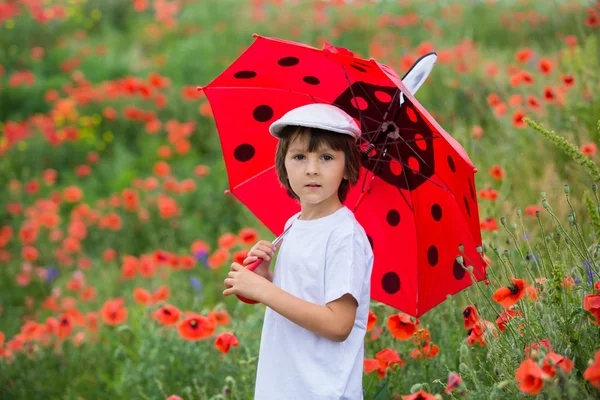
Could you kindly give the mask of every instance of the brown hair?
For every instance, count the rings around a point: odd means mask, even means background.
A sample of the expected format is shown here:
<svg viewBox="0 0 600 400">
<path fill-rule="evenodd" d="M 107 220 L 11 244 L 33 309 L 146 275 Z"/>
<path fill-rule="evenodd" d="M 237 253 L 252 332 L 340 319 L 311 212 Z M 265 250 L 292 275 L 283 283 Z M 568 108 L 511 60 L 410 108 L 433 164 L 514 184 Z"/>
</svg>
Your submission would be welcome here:
<svg viewBox="0 0 600 400">
<path fill-rule="evenodd" d="M 299 200 L 299 198 L 292 189 L 288 179 L 285 164 L 285 159 L 290 144 L 295 137 L 299 135 L 309 135 L 309 146 L 308 151 L 313 152 L 319 148 L 324 144 L 336 151 L 342 151 L 345 155 L 345 173 L 349 179 L 343 179 L 338 190 L 338 199 L 343 203 L 346 198 L 351 185 L 353 186 L 358 182 L 361 164 L 360 151 L 353 137 L 349 135 L 316 128 L 288 125 L 282 129 L 278 143 L 276 154 L 276 171 L 280 182 L 286 190 L 287 194 L 294 199 Z"/>
</svg>

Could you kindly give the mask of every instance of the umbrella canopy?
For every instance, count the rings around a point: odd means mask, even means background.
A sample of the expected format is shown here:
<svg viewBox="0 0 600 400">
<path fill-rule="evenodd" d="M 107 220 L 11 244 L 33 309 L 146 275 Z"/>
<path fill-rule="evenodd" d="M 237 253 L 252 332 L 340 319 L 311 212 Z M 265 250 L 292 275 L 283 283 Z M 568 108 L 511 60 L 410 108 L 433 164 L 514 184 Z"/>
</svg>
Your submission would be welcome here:
<svg viewBox="0 0 600 400">
<path fill-rule="evenodd" d="M 472 284 L 470 276 L 455 258 L 462 254 L 466 266 L 472 266 L 476 280 L 485 279 L 485 263 L 476 248 L 482 244 L 474 175 L 477 170 L 460 144 L 446 132 L 419 103 L 392 69 L 371 59 L 356 58 L 351 51 L 326 44 L 323 49 L 285 40 L 254 35 L 255 41 L 233 64 L 203 89 L 211 106 L 219 134 L 231 192 L 276 235 L 280 235 L 288 218 L 301 209 L 299 203 L 288 196 L 278 180 L 274 163 L 277 141 L 268 131 L 269 125 L 291 109 L 310 103 L 327 103 L 341 108 L 355 119 L 363 133 L 357 145 L 363 154 L 359 183 L 351 188 L 344 204 L 352 210 L 366 232 L 374 254 L 374 265 L 371 280 L 371 298 L 418 317 L 445 300 L 448 294 L 455 294 Z M 429 72 L 418 68 L 417 62 L 405 80 L 421 85 Z"/>
</svg>

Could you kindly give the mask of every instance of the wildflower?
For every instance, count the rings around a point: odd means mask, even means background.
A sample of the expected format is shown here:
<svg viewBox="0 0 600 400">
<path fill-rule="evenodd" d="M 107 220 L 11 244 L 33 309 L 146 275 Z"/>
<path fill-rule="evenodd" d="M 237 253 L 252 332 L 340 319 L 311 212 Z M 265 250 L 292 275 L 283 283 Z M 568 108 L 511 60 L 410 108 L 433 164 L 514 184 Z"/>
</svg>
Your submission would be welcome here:
<svg viewBox="0 0 600 400">
<path fill-rule="evenodd" d="M 218 246 L 221 248 L 228 250 L 230 249 L 237 244 L 237 240 L 238 238 L 232 233 L 226 233 L 222 235 L 221 235 L 218 240 Z"/>
<path fill-rule="evenodd" d="M 585 370 L 583 375 L 585 379 L 589 381 L 595 387 L 600 390 L 600 350 L 596 352 L 594 362 Z"/>
<path fill-rule="evenodd" d="M 524 353 L 526 357 L 530 357 L 530 350 L 535 350 L 541 347 L 542 346 L 547 349 L 547 350 L 552 351 L 552 347 L 548 340 L 549 339 L 544 339 L 534 343 L 530 346 L 528 346 L 524 349 Z"/>
<path fill-rule="evenodd" d="M 223 309 L 210 312 L 207 316 L 210 319 L 216 323 L 222 325 L 226 325 L 230 323 L 231 322 L 231 318 L 227 312 L 226 310 Z"/>
<path fill-rule="evenodd" d="M 161 285 L 152 295 L 152 301 L 155 303 L 161 301 L 167 301 L 170 296 L 170 290 L 168 286 L 164 285 Z"/>
<path fill-rule="evenodd" d="M 475 325 L 480 319 L 479 313 L 478 312 L 476 308 L 472 305 L 468 305 L 463 311 L 464 328 L 467 330 L 472 329 Z"/>
<path fill-rule="evenodd" d="M 589 318 L 595 325 L 600 325 L 600 295 L 595 294 L 591 294 L 584 297 L 584 303 L 583 308 L 593 314 L 594 319 Z"/>
<path fill-rule="evenodd" d="M 369 374 L 376 370 L 378 375 L 379 380 L 385 377 L 388 368 L 392 368 L 394 364 L 395 365 L 403 366 L 405 363 L 399 356 L 396 351 L 389 348 L 385 348 L 376 354 L 376 359 L 365 359 L 363 363 L 364 371 L 367 374 Z"/>
<path fill-rule="evenodd" d="M 251 245 L 255 243 L 258 239 L 258 234 L 255 229 L 251 228 L 243 228 L 238 234 L 238 236 L 240 240 L 242 245 Z"/>
<path fill-rule="evenodd" d="M 509 322 L 513 317 L 517 315 L 516 311 L 512 309 L 505 309 L 507 310 L 501 312 L 498 318 L 496 319 L 496 323 L 500 331 L 504 331 L 506 328 L 505 324 Z M 522 316 L 522 312 L 518 312 L 520 313 L 518 314 Z"/>
<path fill-rule="evenodd" d="M 410 339 L 413 334 L 416 330 L 416 326 L 411 320 L 410 316 L 403 313 L 399 313 L 389 316 L 387 321 L 387 325 L 393 337 L 402 340 L 406 340 Z"/>
<path fill-rule="evenodd" d="M 468 333 L 467 344 L 469 345 L 473 345 L 477 343 L 482 346 L 486 346 L 486 339 L 490 339 L 492 337 L 497 337 L 497 333 L 495 328 L 493 324 L 489 321 L 485 320 L 479 320 L 474 326 Z"/>
<path fill-rule="evenodd" d="M 152 317 L 160 323 L 160 324 L 168 326 L 176 324 L 179 320 L 181 314 L 178 308 L 169 304 L 165 304 L 156 311 L 152 313 Z"/>
<path fill-rule="evenodd" d="M 181 337 L 186 340 L 194 341 L 206 338 L 212 336 L 216 326 L 216 324 L 208 318 L 197 314 L 192 314 L 178 324 L 178 330 Z"/>
<path fill-rule="evenodd" d="M 586 156 L 590 157 L 595 155 L 597 150 L 597 147 L 595 143 L 590 142 L 584 144 L 580 147 L 580 151 Z"/>
<path fill-rule="evenodd" d="M 554 352 L 549 352 L 546 356 L 543 361 L 542 369 L 549 377 L 554 377 L 556 373 L 555 367 L 557 366 L 561 368 L 568 374 L 570 374 L 574 364 L 572 361 Z"/>
<path fill-rule="evenodd" d="M 369 310 L 367 327 L 366 331 L 369 332 L 373 329 L 377 321 L 377 317 L 375 313 L 370 310 Z"/>
<path fill-rule="evenodd" d="M 436 357 L 439 352 L 439 350 L 440 350 L 438 346 L 434 344 L 429 343 L 423 346 L 424 347 L 414 349 L 411 353 L 411 357 L 416 360 L 418 360 L 426 358 L 431 358 Z"/>
<path fill-rule="evenodd" d="M 413 394 L 409 395 L 404 395 L 402 396 L 402 400 L 437 400 L 435 396 L 426 392 L 421 389 L 417 392 Z"/>
<path fill-rule="evenodd" d="M 498 288 L 492 296 L 492 299 L 501 305 L 505 308 L 509 308 L 522 298 L 525 294 L 525 287 L 530 285 L 524 280 L 511 278 L 509 279 L 513 282 L 510 286 Z"/>
<path fill-rule="evenodd" d="M 548 59 L 540 59 L 539 64 L 540 71 L 545 75 L 549 75 L 552 71 L 553 67 L 552 61 Z"/>
<path fill-rule="evenodd" d="M 500 165 L 495 165 L 490 168 L 489 173 L 491 177 L 497 180 L 502 180 L 504 177 L 505 173 L 503 169 Z"/>
<path fill-rule="evenodd" d="M 431 340 L 431 336 L 429 332 L 426 328 L 420 328 L 416 330 L 416 331 L 413 335 L 413 339 L 412 341 L 414 345 L 419 346 L 425 345 L 429 344 Z"/>
<path fill-rule="evenodd" d="M 517 128 L 524 128 L 526 125 L 523 119 L 525 116 L 525 114 L 521 111 L 516 111 L 513 116 L 513 126 L 515 126 Z"/>
<path fill-rule="evenodd" d="M 520 384 L 520 390 L 525 393 L 531 395 L 537 395 L 542 390 L 544 383 L 542 378 L 544 374 L 543 370 L 533 360 L 528 358 L 522 362 L 516 372 L 516 379 Z"/>
<path fill-rule="evenodd" d="M 135 288 L 133 294 L 134 294 L 134 298 L 137 303 L 145 305 L 149 304 L 151 301 L 151 296 L 149 292 L 145 289 L 141 288 Z"/>
<path fill-rule="evenodd" d="M 101 315 L 106 324 L 113 325 L 117 325 L 124 322 L 126 320 L 128 312 L 124 307 L 124 300 L 121 298 L 117 298 L 113 299 L 110 299 L 105 302 L 101 310 Z"/>
<path fill-rule="evenodd" d="M 229 351 L 231 346 L 237 347 L 239 344 L 238 340 L 232 333 L 226 332 L 221 334 L 217 337 L 215 341 L 215 345 L 219 351 L 225 354 Z"/>
<path fill-rule="evenodd" d="M 460 386 L 462 382 L 462 379 L 460 375 L 454 372 L 450 372 L 448 376 L 447 383 L 445 390 L 445 393 L 449 394 L 455 388 Z"/>
</svg>

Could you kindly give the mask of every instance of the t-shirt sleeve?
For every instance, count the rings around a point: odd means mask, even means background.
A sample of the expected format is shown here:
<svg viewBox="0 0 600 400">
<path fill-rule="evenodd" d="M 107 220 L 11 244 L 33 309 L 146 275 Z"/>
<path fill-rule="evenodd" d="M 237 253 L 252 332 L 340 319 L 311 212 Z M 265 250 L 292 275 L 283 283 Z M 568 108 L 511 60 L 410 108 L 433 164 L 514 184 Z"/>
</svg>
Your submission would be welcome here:
<svg viewBox="0 0 600 400">
<path fill-rule="evenodd" d="M 352 295 L 359 305 L 367 267 L 367 261 L 358 237 L 358 233 L 354 232 L 349 232 L 351 233 L 334 236 L 329 244 L 326 252 L 325 283 L 325 304 L 337 299 L 348 293 Z"/>
</svg>

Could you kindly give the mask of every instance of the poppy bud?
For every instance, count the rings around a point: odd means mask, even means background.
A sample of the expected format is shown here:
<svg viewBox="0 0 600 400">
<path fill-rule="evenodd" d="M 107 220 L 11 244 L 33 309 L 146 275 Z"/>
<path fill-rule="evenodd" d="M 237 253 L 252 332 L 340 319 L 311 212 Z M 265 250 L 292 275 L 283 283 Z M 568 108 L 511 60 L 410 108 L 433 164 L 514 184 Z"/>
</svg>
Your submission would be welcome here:
<svg viewBox="0 0 600 400">
<path fill-rule="evenodd" d="M 415 393 L 422 389 L 423 388 L 422 384 L 418 383 L 416 384 L 414 384 L 410 389 L 410 393 Z"/>
<path fill-rule="evenodd" d="M 596 184 L 592 184 L 592 189 L 595 194 L 597 191 L 597 186 Z"/>
<path fill-rule="evenodd" d="M 505 217 L 501 217 L 500 220 L 500 222 L 502 226 L 506 226 L 506 219 Z"/>
<path fill-rule="evenodd" d="M 467 267 L 466 268 L 469 273 L 472 273 L 473 269 L 473 266 L 469 266 Z"/>
<path fill-rule="evenodd" d="M 522 216 L 522 211 L 519 207 L 516 212 L 518 216 Z"/>
<path fill-rule="evenodd" d="M 545 240 L 546 242 L 550 242 L 551 241 L 551 237 L 550 236 L 546 236 Z"/>
<path fill-rule="evenodd" d="M 469 367 L 464 363 L 460 363 L 459 366 L 459 370 L 462 375 L 467 375 L 469 371 Z"/>
<path fill-rule="evenodd" d="M 468 346 L 466 346 L 463 342 L 460 347 L 460 353 L 461 357 L 468 357 L 469 355 L 469 351 Z"/>
<path fill-rule="evenodd" d="M 478 246 L 477 245 L 476 250 L 479 254 L 482 254 L 483 250 L 482 246 Z"/>
<path fill-rule="evenodd" d="M 548 202 L 544 199 L 542 202 L 543 207 L 547 209 L 550 207 Z"/>
<path fill-rule="evenodd" d="M 497 388 L 502 390 L 509 385 L 513 383 L 512 382 L 511 380 L 506 380 L 499 382 L 496 386 Z"/>
<path fill-rule="evenodd" d="M 541 196 L 543 200 L 544 199 L 546 198 L 546 193 L 545 192 L 541 192 Z"/>
<path fill-rule="evenodd" d="M 536 211 L 535 214 L 537 219 L 538 218 L 539 220 L 540 216 L 540 213 L 541 215 L 540 211 Z"/>
<path fill-rule="evenodd" d="M 458 247 L 461 252 L 464 253 L 464 246 L 461 244 L 460 243 Z"/>
<path fill-rule="evenodd" d="M 462 256 L 460 256 L 460 255 L 456 257 L 456 261 L 462 266 L 463 264 L 463 260 L 464 260 Z"/>
<path fill-rule="evenodd" d="M 569 194 L 570 190 L 569 186 L 570 185 L 566 184 L 564 186 L 564 192 L 565 194 Z"/>
<path fill-rule="evenodd" d="M 534 308 L 535 308 L 537 312 L 541 314 L 543 312 L 543 308 L 544 308 L 542 303 L 538 301 L 534 303 Z"/>
</svg>

